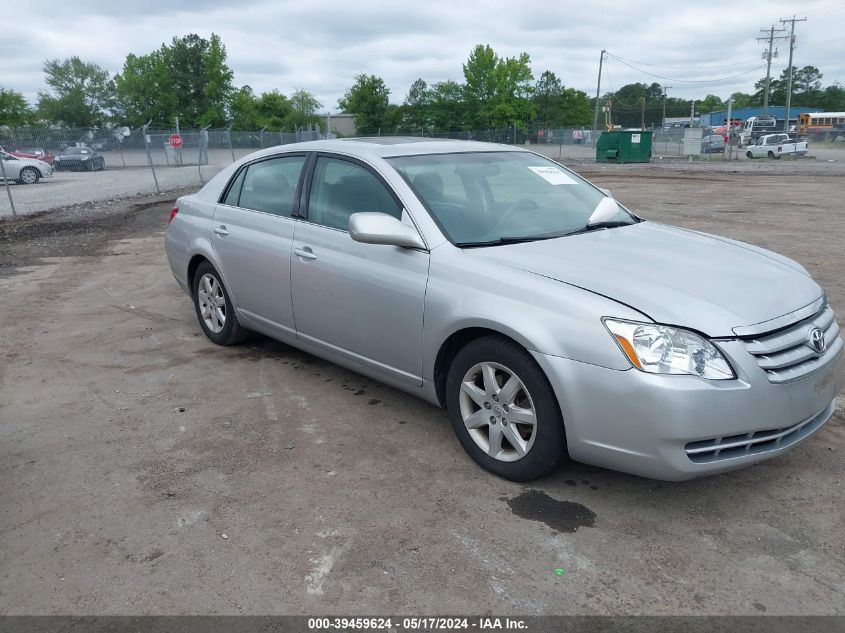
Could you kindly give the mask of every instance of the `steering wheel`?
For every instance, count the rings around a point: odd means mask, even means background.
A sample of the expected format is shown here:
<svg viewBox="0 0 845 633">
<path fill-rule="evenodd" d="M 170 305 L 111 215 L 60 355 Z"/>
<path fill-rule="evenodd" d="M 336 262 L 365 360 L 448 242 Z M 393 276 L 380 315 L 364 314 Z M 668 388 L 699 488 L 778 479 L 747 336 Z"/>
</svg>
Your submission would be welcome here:
<svg viewBox="0 0 845 633">
<path fill-rule="evenodd" d="M 506 222 L 511 216 L 516 215 L 521 211 L 537 210 L 540 206 L 532 199 L 526 198 L 522 198 L 508 207 L 499 221 L 499 224 Z"/>
</svg>

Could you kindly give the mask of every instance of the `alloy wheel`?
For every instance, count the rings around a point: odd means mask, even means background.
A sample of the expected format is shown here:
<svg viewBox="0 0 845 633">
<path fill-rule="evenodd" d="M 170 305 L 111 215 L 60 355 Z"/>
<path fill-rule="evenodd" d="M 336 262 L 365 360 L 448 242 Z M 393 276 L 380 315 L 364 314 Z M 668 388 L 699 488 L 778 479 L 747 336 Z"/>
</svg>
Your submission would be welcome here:
<svg viewBox="0 0 845 633">
<path fill-rule="evenodd" d="M 28 185 L 36 183 L 38 179 L 37 175 L 33 169 L 29 168 L 25 168 L 25 169 L 21 171 L 20 178 L 23 182 L 23 183 Z"/>
<path fill-rule="evenodd" d="M 515 373 L 503 365 L 492 362 L 481 362 L 471 367 L 466 373 L 461 383 L 459 398 L 460 413 L 468 433 L 478 447 L 491 457 L 499 461 L 510 462 L 516 461 L 528 454 L 532 447 L 537 433 L 537 422 L 534 404 L 525 385 Z"/>
<path fill-rule="evenodd" d="M 226 302 L 221 283 L 212 274 L 206 273 L 201 278 L 198 285 L 197 294 L 200 309 L 200 313 L 204 323 L 211 332 L 216 334 L 221 332 L 225 326 L 226 318 Z"/>
</svg>

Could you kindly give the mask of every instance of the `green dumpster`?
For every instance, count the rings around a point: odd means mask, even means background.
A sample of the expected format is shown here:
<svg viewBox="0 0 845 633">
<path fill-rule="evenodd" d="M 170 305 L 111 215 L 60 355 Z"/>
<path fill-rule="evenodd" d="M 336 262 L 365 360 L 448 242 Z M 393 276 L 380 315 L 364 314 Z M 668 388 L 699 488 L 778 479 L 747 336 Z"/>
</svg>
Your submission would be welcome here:
<svg viewBox="0 0 845 633">
<path fill-rule="evenodd" d="M 652 146 L 652 133 L 647 130 L 604 131 L 599 138 L 596 145 L 596 162 L 603 163 L 609 162 L 618 163 L 635 163 L 650 162 Z"/>
</svg>

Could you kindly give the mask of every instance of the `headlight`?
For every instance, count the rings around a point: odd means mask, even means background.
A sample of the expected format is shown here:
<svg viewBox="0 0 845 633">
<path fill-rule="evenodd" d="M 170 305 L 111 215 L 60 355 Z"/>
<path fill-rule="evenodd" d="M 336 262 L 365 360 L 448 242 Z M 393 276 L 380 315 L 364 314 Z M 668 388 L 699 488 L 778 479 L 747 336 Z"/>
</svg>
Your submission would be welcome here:
<svg viewBox="0 0 845 633">
<path fill-rule="evenodd" d="M 690 331 L 669 326 L 608 319 L 603 320 L 605 325 L 625 355 L 634 367 L 645 372 L 659 374 L 693 375 L 712 380 L 732 379 L 736 377 L 730 365 L 720 351 L 711 343 L 699 335 Z"/>
</svg>

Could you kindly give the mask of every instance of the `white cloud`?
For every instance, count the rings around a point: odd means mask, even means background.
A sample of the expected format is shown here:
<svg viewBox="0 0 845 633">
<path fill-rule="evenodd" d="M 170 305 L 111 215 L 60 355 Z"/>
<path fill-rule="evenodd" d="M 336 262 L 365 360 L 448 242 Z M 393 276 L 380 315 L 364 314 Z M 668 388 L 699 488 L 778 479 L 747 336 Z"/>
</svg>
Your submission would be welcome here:
<svg viewBox="0 0 845 633">
<path fill-rule="evenodd" d="M 530 54 L 535 76 L 550 68 L 569 85 L 594 94 L 599 52 L 602 48 L 659 77 L 649 76 L 610 57 L 604 66 L 603 93 L 634 81 L 668 83 L 673 96 L 694 98 L 710 93 L 726 96 L 735 90 L 748 91 L 763 73 L 758 29 L 795 14 L 809 18 L 797 26 L 796 66 L 814 64 L 824 73 L 824 83 L 845 82 L 845 63 L 840 29 L 845 13 L 842 1 L 750 0 L 739 5 L 723 0 L 684 5 L 650 0 L 637 2 L 539 2 L 432 0 L 425 2 L 350 2 L 346 0 L 206 2 L 172 1 L 163 3 L 146 0 L 106 4 L 90 0 L 68 3 L 12 3 L 4 9 L 5 36 L 0 40 L 0 85 L 22 91 L 32 102 L 43 87 L 43 59 L 76 55 L 118 73 L 127 53 L 144 54 L 177 35 L 195 32 L 205 37 L 216 31 L 224 39 L 237 85 L 250 84 L 256 92 L 277 89 L 287 94 L 300 86 L 312 92 L 330 109 L 360 71 L 379 75 L 386 81 L 395 102 L 401 102 L 413 80 L 420 76 L 430 82 L 462 77 L 462 64 L 475 43 L 488 43 L 501 55 Z M 773 76 L 778 76 L 787 63 L 787 44 L 780 42 L 781 55 L 773 65 Z M 690 80 L 728 77 L 747 71 L 752 72 L 716 83 L 686 83 Z"/>
</svg>

